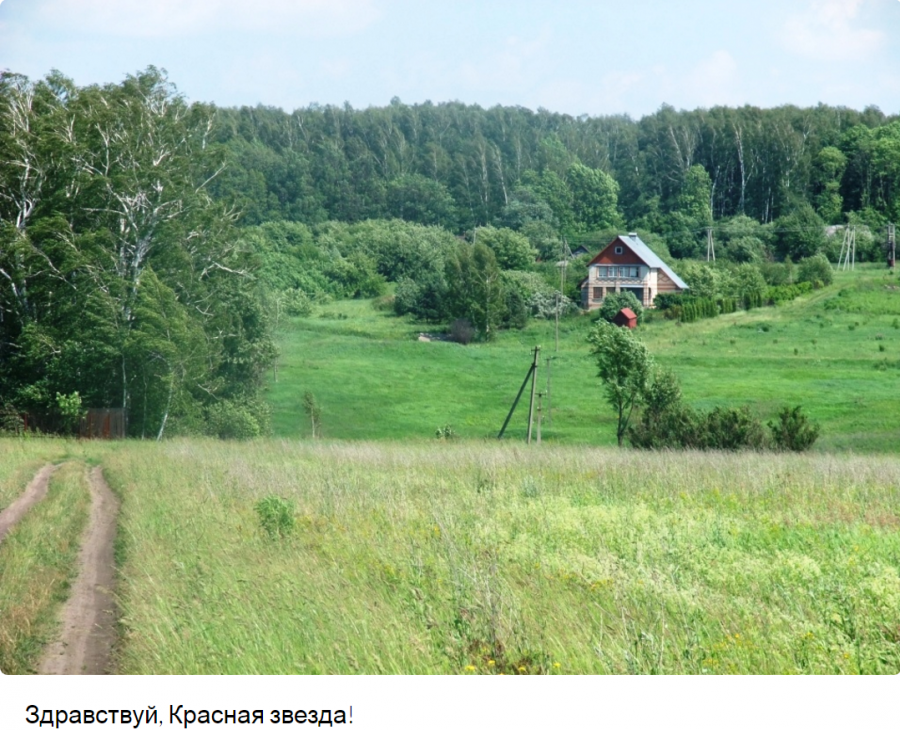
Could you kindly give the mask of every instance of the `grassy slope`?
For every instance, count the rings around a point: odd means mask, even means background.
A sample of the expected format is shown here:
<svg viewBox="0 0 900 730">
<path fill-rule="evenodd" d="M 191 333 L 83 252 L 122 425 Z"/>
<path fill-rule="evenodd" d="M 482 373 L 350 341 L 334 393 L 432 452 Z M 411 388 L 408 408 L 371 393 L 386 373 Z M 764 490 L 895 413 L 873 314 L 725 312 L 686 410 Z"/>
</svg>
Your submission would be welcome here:
<svg viewBox="0 0 900 730">
<path fill-rule="evenodd" d="M 121 529 L 124 561 L 120 590 L 124 620 L 120 671 L 127 673 L 506 673 L 718 672 L 739 673 L 895 673 L 900 671 L 900 532 L 900 461 L 884 457 L 690 454 L 644 454 L 606 449 L 455 444 L 318 444 L 265 441 L 234 445 L 194 440 L 131 445 L 108 453 L 105 470 L 124 499 Z M 298 517 L 296 533 L 286 539 L 270 540 L 260 529 L 253 506 L 260 497 L 275 493 L 290 499 Z"/>
<path fill-rule="evenodd" d="M 661 320 L 643 328 L 641 334 L 659 362 L 672 368 L 680 375 L 687 400 L 699 407 L 746 404 L 767 419 L 783 404 L 802 404 L 824 427 L 817 449 L 896 452 L 900 446 L 900 330 L 891 325 L 900 315 L 900 290 L 884 269 L 870 269 L 838 274 L 836 285 L 783 306 L 739 313 L 683 326 Z M 415 334 L 426 327 L 373 310 L 368 301 L 334 302 L 311 319 L 293 319 L 284 329 L 278 382 L 269 386 L 276 434 L 288 437 L 310 434 L 301 405 L 302 392 L 310 389 L 323 405 L 325 436 L 344 439 L 392 439 L 431 438 L 436 428 L 449 423 L 465 438 L 495 436 L 530 363 L 530 348 L 541 343 L 545 356 L 554 353 L 553 323 L 534 322 L 523 332 L 503 332 L 495 343 L 465 347 L 447 343 L 419 343 Z M 560 443 L 611 444 L 614 440 L 613 416 L 604 400 L 583 340 L 591 323 L 585 317 L 563 322 L 558 359 L 552 365 L 553 424 L 545 423 L 544 436 Z M 511 426 L 510 438 L 522 438 L 525 430 L 525 409 L 521 405 Z M 547 366 L 541 368 L 539 388 L 546 388 Z"/>
</svg>

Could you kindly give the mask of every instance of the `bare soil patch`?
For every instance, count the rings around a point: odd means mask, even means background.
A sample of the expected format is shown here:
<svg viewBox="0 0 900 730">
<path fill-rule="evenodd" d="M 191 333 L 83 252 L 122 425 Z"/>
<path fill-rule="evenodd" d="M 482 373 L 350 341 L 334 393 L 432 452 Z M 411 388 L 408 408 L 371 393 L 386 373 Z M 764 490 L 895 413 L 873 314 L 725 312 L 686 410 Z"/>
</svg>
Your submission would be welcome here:
<svg viewBox="0 0 900 730">
<path fill-rule="evenodd" d="M 78 575 L 62 613 L 62 632 L 60 638 L 48 647 L 39 666 L 39 674 L 108 674 L 111 670 L 111 657 L 115 636 L 116 607 L 113 592 L 115 568 L 114 563 L 114 544 L 119 501 L 107 485 L 99 466 L 91 470 L 89 481 L 92 501 L 89 521 L 78 559 Z"/>
<path fill-rule="evenodd" d="M 24 493 L 6 509 L 0 512 L 0 541 L 2 541 L 8 532 L 32 507 L 46 496 L 50 477 L 57 467 L 53 465 L 47 465 L 41 468 L 26 488 Z"/>
</svg>

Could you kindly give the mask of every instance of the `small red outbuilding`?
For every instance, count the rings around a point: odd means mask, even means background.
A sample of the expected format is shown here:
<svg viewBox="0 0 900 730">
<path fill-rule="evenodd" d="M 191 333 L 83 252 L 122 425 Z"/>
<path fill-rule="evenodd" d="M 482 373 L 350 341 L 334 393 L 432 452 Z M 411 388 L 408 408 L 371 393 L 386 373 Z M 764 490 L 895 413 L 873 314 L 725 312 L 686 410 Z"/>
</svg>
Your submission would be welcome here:
<svg viewBox="0 0 900 730">
<path fill-rule="evenodd" d="M 613 319 L 613 323 L 619 326 L 627 327 L 630 329 L 634 329 L 637 324 L 637 315 L 629 308 L 623 308 L 617 313 Z"/>
</svg>

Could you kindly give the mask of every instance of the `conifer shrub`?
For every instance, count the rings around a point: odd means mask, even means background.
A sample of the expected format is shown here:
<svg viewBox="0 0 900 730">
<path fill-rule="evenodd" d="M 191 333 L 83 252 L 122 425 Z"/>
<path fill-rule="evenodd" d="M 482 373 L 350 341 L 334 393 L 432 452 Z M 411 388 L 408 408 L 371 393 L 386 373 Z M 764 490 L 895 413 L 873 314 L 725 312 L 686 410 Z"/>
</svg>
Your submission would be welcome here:
<svg viewBox="0 0 900 730">
<path fill-rule="evenodd" d="M 768 423 L 774 447 L 779 450 L 786 450 L 799 452 L 809 450 L 817 439 L 820 432 L 819 425 L 811 421 L 807 415 L 802 412 L 802 407 L 798 405 L 794 408 L 784 407 L 779 413 L 776 420 Z"/>
</svg>

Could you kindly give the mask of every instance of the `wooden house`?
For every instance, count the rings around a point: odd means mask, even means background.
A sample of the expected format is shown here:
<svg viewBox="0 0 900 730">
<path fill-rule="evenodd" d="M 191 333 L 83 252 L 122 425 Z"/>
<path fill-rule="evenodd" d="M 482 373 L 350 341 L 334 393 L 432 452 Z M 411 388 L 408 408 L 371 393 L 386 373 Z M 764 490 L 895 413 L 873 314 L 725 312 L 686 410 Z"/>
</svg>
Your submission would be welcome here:
<svg viewBox="0 0 900 730">
<path fill-rule="evenodd" d="M 580 284 L 583 309 L 590 310 L 600 307 L 607 294 L 630 290 L 644 307 L 652 307 L 656 295 L 660 293 L 674 293 L 688 290 L 688 285 L 633 232 L 626 235 L 619 235 L 594 257 L 588 265 L 588 275 Z"/>
</svg>

